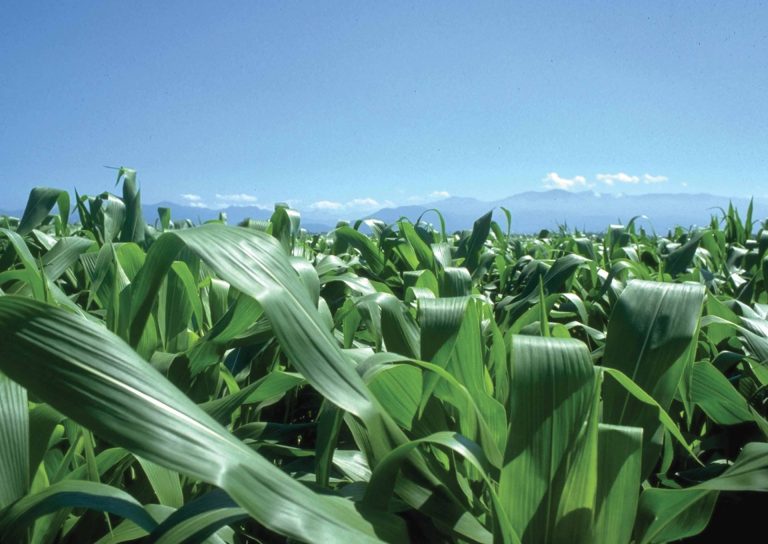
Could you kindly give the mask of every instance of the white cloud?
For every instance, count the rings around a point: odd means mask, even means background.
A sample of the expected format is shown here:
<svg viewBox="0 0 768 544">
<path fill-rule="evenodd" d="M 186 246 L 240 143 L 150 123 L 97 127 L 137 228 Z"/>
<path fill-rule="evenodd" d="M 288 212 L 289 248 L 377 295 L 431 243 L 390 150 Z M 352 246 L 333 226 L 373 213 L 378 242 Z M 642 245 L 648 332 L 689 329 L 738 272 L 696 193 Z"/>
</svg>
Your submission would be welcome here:
<svg viewBox="0 0 768 544">
<path fill-rule="evenodd" d="M 575 176 L 572 178 L 564 178 L 555 172 L 550 172 L 542 180 L 547 188 L 551 189 L 555 188 L 560 189 L 571 189 L 575 187 L 582 187 L 587 186 L 586 178 L 583 176 Z"/>
<path fill-rule="evenodd" d="M 353 198 L 345 203 L 335 201 L 323 200 L 312 203 L 308 208 L 315 210 L 333 211 L 348 210 L 372 210 L 387 207 L 392 207 L 396 204 L 390 200 L 379 201 L 371 197 Z"/>
<path fill-rule="evenodd" d="M 669 178 L 665 176 L 660 175 L 656 176 L 645 173 L 643 177 L 643 181 L 647 184 L 651 184 L 667 182 Z"/>
<path fill-rule="evenodd" d="M 428 194 L 422 195 L 415 195 L 409 196 L 406 200 L 412 203 L 425 203 L 437 200 L 445 199 L 451 197 L 451 195 L 448 191 L 440 190 L 435 190 Z"/>
<path fill-rule="evenodd" d="M 682 183 L 681 181 L 681 185 L 684 187 L 688 187 L 688 182 L 683 181 Z"/>
<path fill-rule="evenodd" d="M 636 184 L 640 182 L 640 178 L 637 176 L 633 176 L 623 172 L 621 172 L 614 174 L 597 174 L 596 179 L 610 186 L 617 182 L 620 183 L 632 184 Z"/>
<path fill-rule="evenodd" d="M 236 204 L 249 204 L 257 202 L 258 198 L 253 195 L 243 193 L 227 194 L 218 194 L 218 192 L 215 196 L 217 200 L 225 203 Z"/>
<path fill-rule="evenodd" d="M 353 199 L 345 204 L 349 207 L 371 208 L 374 207 L 381 207 L 381 204 L 376 200 L 367 196 L 366 198 L 357 198 Z"/>
<path fill-rule="evenodd" d="M 194 208 L 208 208 L 207 204 L 203 201 L 201 196 L 196 194 L 185 193 L 180 195 L 185 205 Z"/>
<path fill-rule="evenodd" d="M 344 208 L 344 204 L 337 202 L 325 200 L 314 202 L 314 203 L 310 205 L 310 208 L 314 210 L 340 210 Z"/>
<path fill-rule="evenodd" d="M 219 193 L 215 194 L 216 204 L 210 207 L 215 209 L 219 209 L 232 206 L 237 207 L 241 207 L 250 206 L 266 210 L 271 210 L 273 207 L 257 204 L 258 198 L 254 195 L 242 193 L 221 194 Z"/>
<path fill-rule="evenodd" d="M 663 183 L 668 181 L 668 177 L 660 175 L 652 175 L 647 173 L 642 176 L 633 175 L 623 172 L 619 172 L 614 174 L 597 174 L 595 179 L 607 185 L 612 186 L 617 183 L 628 184 L 640 184 L 638 183 L 650 184 Z"/>
</svg>

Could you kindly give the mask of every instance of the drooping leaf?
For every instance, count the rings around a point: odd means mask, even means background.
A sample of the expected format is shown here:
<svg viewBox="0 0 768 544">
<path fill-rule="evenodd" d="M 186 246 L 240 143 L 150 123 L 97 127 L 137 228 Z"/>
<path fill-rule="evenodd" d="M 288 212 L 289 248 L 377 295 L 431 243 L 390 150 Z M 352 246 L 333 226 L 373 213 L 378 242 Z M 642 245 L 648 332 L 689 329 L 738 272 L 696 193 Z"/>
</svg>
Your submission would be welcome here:
<svg viewBox="0 0 768 544">
<path fill-rule="evenodd" d="M 0 296 L 0 329 L 7 340 L 0 347 L 0 367 L 4 372 L 61 411 L 106 438 L 157 464 L 221 487 L 260 522 L 276 531 L 302 539 L 347 537 L 365 541 L 396 539 L 402 528 L 395 520 L 382 514 L 371 514 L 373 521 L 368 521 L 346 500 L 316 495 L 238 441 L 137 355 L 120 339 L 87 320 L 74 318 L 62 310 L 29 300 Z M 285 513 L 276 517 L 275 510 Z"/>
<path fill-rule="evenodd" d="M 24 534 L 24 530 L 36 519 L 46 514 L 54 512 L 62 508 L 78 507 L 113 513 L 121 517 L 130 519 L 147 531 L 153 530 L 157 524 L 137 500 L 127 493 L 114 487 L 94 482 L 75 480 L 67 480 L 51 485 L 42 492 L 26 496 L 0 512 L 0 539 L 4 542 L 13 542 Z"/>
<path fill-rule="evenodd" d="M 734 463 L 719 476 L 685 489 L 645 489 L 640 498 L 638 516 L 635 529 L 635 539 L 641 543 L 666 542 L 696 535 L 705 528 L 711 516 L 719 491 L 768 491 L 768 443 L 749 443 L 744 448 Z"/>
<path fill-rule="evenodd" d="M 499 494 L 515 531 L 527 542 L 545 542 L 572 539 L 588 541 L 592 532 L 592 511 L 596 493 L 597 424 L 595 416 L 596 384 L 595 372 L 586 346 L 579 341 L 514 335 L 511 350 L 511 380 L 509 418 L 509 435 L 499 482 Z M 569 508 L 561 509 L 561 503 L 567 504 Z M 581 485 L 573 485 L 577 480 Z"/>
<path fill-rule="evenodd" d="M 700 285 L 632 281 L 626 288 L 617 302 L 609 321 L 603 366 L 619 370 L 655 399 L 663 410 L 668 410 L 686 365 L 692 364 L 692 352 L 704 297 L 704 287 Z M 657 411 L 652 407 L 640 402 L 619 384 L 609 381 L 604 385 L 603 421 L 612 424 L 643 428 L 643 477 L 647 476 L 657 461 L 661 446 L 662 434 Z"/>
<path fill-rule="evenodd" d="M 29 418 L 26 390 L 0 372 L 0 510 L 26 494 L 29 488 Z"/>
<path fill-rule="evenodd" d="M 597 494 L 595 508 L 594 542 L 602 544 L 626 544 L 630 542 L 639 497 L 642 447 L 642 429 L 601 424 L 599 428 L 598 442 L 599 446 L 598 459 Z"/>
<path fill-rule="evenodd" d="M 36 187 L 31 190 L 25 209 L 16 231 L 20 236 L 24 236 L 39 226 L 48 215 L 54 206 L 58 204 L 58 208 L 62 223 L 66 223 L 69 215 L 70 203 L 69 193 L 63 190 L 41 187 Z"/>
</svg>

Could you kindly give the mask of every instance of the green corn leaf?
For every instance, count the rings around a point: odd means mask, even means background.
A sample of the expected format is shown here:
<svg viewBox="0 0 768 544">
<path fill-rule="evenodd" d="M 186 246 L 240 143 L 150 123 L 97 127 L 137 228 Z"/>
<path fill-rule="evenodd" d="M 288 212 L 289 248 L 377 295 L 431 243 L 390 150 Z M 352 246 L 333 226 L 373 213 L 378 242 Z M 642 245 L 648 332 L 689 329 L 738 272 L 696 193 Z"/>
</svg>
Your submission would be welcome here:
<svg viewBox="0 0 768 544">
<path fill-rule="evenodd" d="M 176 508 L 182 507 L 184 501 L 180 479 L 178 473 L 139 457 L 137 459 L 149 481 L 152 488 L 159 500 L 160 504 Z"/>
<path fill-rule="evenodd" d="M 30 437 L 29 433 L 30 425 L 26 390 L 0 372 L 0 509 L 4 508 L 26 494 L 29 488 L 30 476 L 30 449 L 29 445 Z"/>
<path fill-rule="evenodd" d="M 31 232 L 43 222 L 54 206 L 58 204 L 59 214 L 61 218 L 62 224 L 66 224 L 69 216 L 70 204 L 69 194 L 65 191 L 42 187 L 36 187 L 31 191 L 23 214 L 16 231 L 21 237 Z"/>
<path fill-rule="evenodd" d="M 237 440 L 133 352 L 126 344 L 97 325 L 50 306 L 15 297 L 0 297 L 0 327 L 6 340 L 0 346 L 0 367 L 4 372 L 56 408 L 107 439 L 154 463 L 223 488 L 251 515 L 275 531 L 305 540 L 351 538 L 362 542 L 402 538 L 400 523 L 384 514 L 369 514 L 373 520 L 366 519 L 347 500 L 317 496 Z M 284 514 L 276 517 L 276 509 Z"/>
<path fill-rule="evenodd" d="M 641 479 L 642 429 L 601 424 L 599 428 L 598 441 L 598 483 L 595 513 L 594 542 L 598 544 L 626 544 L 630 542 L 636 513 Z"/>
<path fill-rule="evenodd" d="M 226 494 L 218 490 L 214 490 L 201 496 L 169 515 L 152 533 L 149 540 L 156 544 L 166 543 L 171 544 L 178 542 L 201 542 L 221 528 L 229 524 L 247 518 L 247 513 L 236 505 Z"/>
<path fill-rule="evenodd" d="M 494 488 L 495 487 L 488 473 L 491 468 L 479 447 L 459 434 L 447 432 L 439 432 L 426 437 L 403 444 L 391 452 L 377 467 L 374 471 L 366 491 L 365 502 L 373 507 L 384 508 L 392 495 L 394 489 L 398 471 L 412 450 L 423 444 L 433 444 L 447 447 L 472 464 L 475 469 L 479 471 L 488 488 L 494 508 L 496 527 L 499 542 L 508 543 L 519 543 L 520 539 L 511 526 L 501 502 Z"/>
<path fill-rule="evenodd" d="M 592 509 L 595 501 L 597 449 L 596 392 L 596 374 L 586 346 L 575 340 L 521 336 L 513 336 L 511 350 L 511 380 L 509 418 L 509 435 L 499 482 L 499 495 L 514 529 L 525 542 L 588 541 L 592 532 Z"/>
<path fill-rule="evenodd" d="M 658 283 L 643 281 L 634 281 L 629 283 L 616 304 L 608 324 L 607 337 L 603 362 L 605 367 L 618 369 L 655 400 L 664 411 L 669 409 L 686 365 L 692 364 L 692 352 L 704 297 L 703 285 Z M 662 433 L 657 411 L 652 407 L 640 402 L 619 384 L 608 381 L 603 388 L 604 401 L 603 411 L 605 423 L 643 428 L 643 477 L 647 476 L 653 468 L 660 452 Z"/>
<path fill-rule="evenodd" d="M 122 189 L 125 216 L 124 221 L 120 226 L 120 241 L 142 243 L 145 237 L 145 225 L 142 214 L 140 192 L 137 186 L 136 179 L 136 171 L 122 166 L 118 171 L 116 184 L 123 180 L 123 191 Z"/>
<path fill-rule="evenodd" d="M 715 368 L 710 362 L 701 361 L 694 364 L 693 371 L 692 398 L 694 403 L 700 407 L 715 423 L 722 425 L 733 425 L 744 422 L 753 421 L 754 417 L 750 410 L 747 402 L 722 373 Z"/>
<path fill-rule="evenodd" d="M 744 448 L 734 463 L 719 476 L 692 487 L 684 489 L 647 489 L 641 494 L 635 532 L 635 539 L 642 544 L 649 543 L 666 542 L 696 535 L 705 528 L 711 516 L 719 491 L 768 491 L 768 443 L 749 443 Z"/>
<path fill-rule="evenodd" d="M 127 493 L 114 487 L 94 482 L 74 480 L 68 480 L 51 485 L 42 492 L 26 496 L 0 512 L 0 539 L 4 542 L 13 542 L 23 534 L 24 529 L 38 518 L 63 508 L 87 508 L 105 512 L 109 512 L 124 518 L 130 519 L 146 531 L 151 531 L 158 525 L 137 500 Z"/>
</svg>

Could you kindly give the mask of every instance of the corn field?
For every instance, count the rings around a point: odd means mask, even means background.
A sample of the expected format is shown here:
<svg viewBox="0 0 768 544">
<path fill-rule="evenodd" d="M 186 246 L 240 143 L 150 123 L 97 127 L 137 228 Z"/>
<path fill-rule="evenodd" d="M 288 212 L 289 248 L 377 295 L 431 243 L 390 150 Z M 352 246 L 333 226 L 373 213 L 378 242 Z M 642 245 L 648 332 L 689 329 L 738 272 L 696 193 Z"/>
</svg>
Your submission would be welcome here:
<svg viewBox="0 0 768 544">
<path fill-rule="evenodd" d="M 160 207 L 157 218 L 143 218 L 135 171 L 123 168 L 116 179 L 123 194 L 78 195 L 47 188 L 33 189 L 22 218 L 0 217 L 0 542 L 45 543 L 197 542 L 234 544 L 263 542 L 658 543 L 690 538 L 704 531 L 725 494 L 747 503 L 768 489 L 768 226 L 732 208 L 718 211 L 707 227 L 649 234 L 638 218 L 596 234 L 559 230 L 528 236 L 511 234 L 514 218 L 479 217 L 471 231 L 449 233 L 436 209 L 414 223 L 404 219 L 390 225 L 369 218 L 317 235 L 301 230 L 299 212 L 278 204 L 270 221 L 226 225 L 226 216 L 199 226 Z"/>
</svg>

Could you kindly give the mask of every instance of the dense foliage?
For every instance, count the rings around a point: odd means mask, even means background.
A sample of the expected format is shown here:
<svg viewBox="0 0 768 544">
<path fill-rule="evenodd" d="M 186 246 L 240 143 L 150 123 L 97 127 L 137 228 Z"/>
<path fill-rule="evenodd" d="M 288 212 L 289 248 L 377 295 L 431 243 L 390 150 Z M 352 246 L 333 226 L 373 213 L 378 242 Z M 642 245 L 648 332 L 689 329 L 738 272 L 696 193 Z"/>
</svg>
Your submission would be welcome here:
<svg viewBox="0 0 768 544">
<path fill-rule="evenodd" d="M 278 205 L 270 221 L 227 226 L 225 217 L 201 226 L 178 221 L 161 208 L 153 225 L 144 223 L 134 171 L 121 168 L 122 195 L 79 196 L 52 189 L 34 189 L 22 218 L 0 218 L 0 531 L 1 542 L 283 542 L 287 539 L 321 542 L 668 542 L 704 531 L 723 492 L 747 501 L 768 488 L 768 291 L 768 229 L 731 209 L 720 212 L 706 229 L 679 229 L 664 236 L 644 232 L 640 218 L 596 236 L 562 230 L 518 237 L 486 214 L 467 232 L 450 234 L 421 220 L 387 225 L 373 219 L 341 225 L 325 235 L 302 232 L 297 212 Z M 424 219 L 443 224 L 436 210 Z"/>
</svg>

